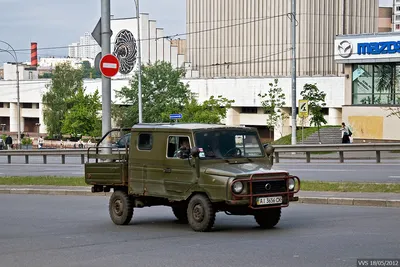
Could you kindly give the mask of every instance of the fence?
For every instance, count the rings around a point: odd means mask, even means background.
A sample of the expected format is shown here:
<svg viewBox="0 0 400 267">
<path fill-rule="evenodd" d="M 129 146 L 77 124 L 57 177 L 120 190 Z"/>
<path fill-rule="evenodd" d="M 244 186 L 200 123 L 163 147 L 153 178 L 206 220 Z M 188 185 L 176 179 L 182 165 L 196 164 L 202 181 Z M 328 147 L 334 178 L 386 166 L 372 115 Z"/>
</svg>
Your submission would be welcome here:
<svg viewBox="0 0 400 267">
<path fill-rule="evenodd" d="M 381 163 L 381 152 L 386 151 L 400 151 L 400 143 L 382 143 L 376 144 L 372 143 L 364 144 L 356 144 L 327 145 L 280 145 L 272 146 L 275 148 L 274 157 L 276 163 L 280 163 L 280 155 L 283 153 L 305 153 L 305 161 L 310 164 L 311 160 L 311 152 L 338 152 L 338 159 L 340 163 L 343 163 L 345 158 L 345 152 L 375 152 L 376 162 Z M 19 157 L 24 156 L 26 164 L 29 164 L 30 157 L 43 157 L 43 164 L 47 164 L 47 157 L 52 156 L 58 156 L 61 160 L 61 164 L 66 164 L 66 157 L 80 157 L 81 164 L 84 164 L 87 159 L 88 153 L 88 149 L 35 149 L 31 150 L 0 150 L 0 157 L 5 156 L 8 158 L 8 163 L 12 164 L 12 157 Z M 113 153 L 123 153 L 126 151 L 120 151 L 126 149 L 113 149 Z"/>
</svg>

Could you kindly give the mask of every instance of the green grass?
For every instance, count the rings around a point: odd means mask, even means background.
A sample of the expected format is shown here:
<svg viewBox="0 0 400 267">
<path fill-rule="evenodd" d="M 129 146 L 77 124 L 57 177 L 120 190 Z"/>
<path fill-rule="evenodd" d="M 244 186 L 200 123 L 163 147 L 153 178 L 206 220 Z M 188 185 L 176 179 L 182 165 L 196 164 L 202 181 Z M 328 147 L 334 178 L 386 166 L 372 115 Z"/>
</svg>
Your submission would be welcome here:
<svg viewBox="0 0 400 267">
<path fill-rule="evenodd" d="M 64 186 L 88 186 L 85 182 L 83 177 L 61 177 L 45 176 L 43 177 L 0 177 L 0 185 L 43 185 Z"/>
<path fill-rule="evenodd" d="M 311 181 L 301 180 L 301 191 L 320 191 L 343 192 L 370 192 L 393 193 L 400 193 L 400 183 L 387 184 L 379 183 L 368 183 L 346 182 L 331 182 Z M 48 176 L 46 177 L 0 177 L 0 185 L 42 185 L 65 186 L 89 186 L 84 181 L 84 177 L 54 177 Z"/>
<path fill-rule="evenodd" d="M 365 193 L 369 192 L 382 193 L 400 193 L 400 183 L 368 183 L 346 182 L 332 182 L 310 181 L 301 181 L 301 191 L 317 191 L 340 192 L 356 192 Z"/>
<path fill-rule="evenodd" d="M 292 135 L 290 134 L 291 135 L 287 135 L 277 140 L 272 142 L 272 145 L 291 145 L 291 141 Z M 318 128 L 316 127 L 306 127 L 308 128 L 304 128 L 303 137 L 304 141 L 305 140 L 314 133 L 318 131 Z M 296 131 L 296 139 L 298 144 L 301 144 L 302 138 L 302 130 L 300 129 Z M 341 126 L 337 126 L 325 125 L 327 126 L 322 126 L 321 129 L 324 128 L 337 128 Z"/>
</svg>

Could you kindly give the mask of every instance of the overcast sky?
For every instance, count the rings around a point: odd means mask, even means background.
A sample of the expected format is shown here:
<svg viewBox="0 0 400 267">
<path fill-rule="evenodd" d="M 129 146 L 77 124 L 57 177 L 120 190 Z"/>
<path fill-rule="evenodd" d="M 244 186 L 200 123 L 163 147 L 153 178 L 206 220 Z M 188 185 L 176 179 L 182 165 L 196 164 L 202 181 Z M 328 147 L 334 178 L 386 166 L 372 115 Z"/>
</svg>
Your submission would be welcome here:
<svg viewBox="0 0 400 267">
<path fill-rule="evenodd" d="M 9 43 L 16 49 L 30 49 L 30 41 L 38 42 L 38 48 L 42 47 L 66 46 L 74 42 L 79 42 L 79 37 L 86 32 L 91 33 L 101 15 L 101 0 L 96 0 L 0 0 L 0 39 Z M 182 33 L 186 32 L 186 0 L 140 0 L 140 11 L 144 13 L 149 13 L 151 19 L 156 20 L 158 27 L 164 28 L 165 34 Z M 115 17 L 135 17 L 135 9 L 134 0 L 111 0 L 111 14 Z M 67 49 L 59 50 L 38 50 L 38 56 L 65 56 L 69 53 Z M 17 52 L 19 61 L 30 61 L 30 51 Z M 0 62 L 9 61 L 13 61 L 11 56 L 4 53 L 0 53 Z M 0 49 L 5 49 L 4 45 L 0 43 Z"/>
<path fill-rule="evenodd" d="M 27 49 L 28 51 L 17 52 L 19 61 L 30 61 L 30 54 L 29 50 L 31 41 L 37 42 L 39 50 L 38 52 L 39 56 L 67 56 L 68 49 L 52 50 L 40 50 L 41 47 L 66 46 L 73 42 L 78 42 L 80 37 L 86 32 L 91 33 L 100 16 L 101 8 L 101 0 L 0 0 L 0 40 L 8 42 L 16 49 Z M 185 24 L 186 20 L 186 8 L 185 4 L 186 0 L 140 0 L 140 6 L 141 12 L 150 13 L 150 19 L 157 20 L 157 27 L 163 27 L 166 34 L 184 33 L 186 30 Z M 116 17 L 135 17 L 134 0 L 111 0 L 111 13 Z M 12 57 L 4 53 L 0 53 L 0 63 L 6 61 L 13 61 Z M 381 5 L 392 5 L 392 0 L 380 0 Z M 0 49 L 5 47 L 0 43 Z"/>
</svg>

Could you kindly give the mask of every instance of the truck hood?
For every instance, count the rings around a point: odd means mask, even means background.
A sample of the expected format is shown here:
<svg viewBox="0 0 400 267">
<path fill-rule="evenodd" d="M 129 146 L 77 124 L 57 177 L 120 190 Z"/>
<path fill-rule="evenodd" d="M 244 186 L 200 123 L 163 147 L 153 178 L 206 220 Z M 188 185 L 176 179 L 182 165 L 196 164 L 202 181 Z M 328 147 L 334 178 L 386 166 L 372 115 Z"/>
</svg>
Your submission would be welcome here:
<svg viewBox="0 0 400 267">
<path fill-rule="evenodd" d="M 286 173 L 288 171 L 271 169 L 271 165 L 259 163 L 240 163 L 236 164 L 222 163 L 216 163 L 206 166 L 204 169 L 204 173 L 212 175 L 225 176 L 233 177 L 251 175 L 251 174 L 262 173 L 270 174 L 277 173 L 282 173 L 282 172 Z"/>
</svg>

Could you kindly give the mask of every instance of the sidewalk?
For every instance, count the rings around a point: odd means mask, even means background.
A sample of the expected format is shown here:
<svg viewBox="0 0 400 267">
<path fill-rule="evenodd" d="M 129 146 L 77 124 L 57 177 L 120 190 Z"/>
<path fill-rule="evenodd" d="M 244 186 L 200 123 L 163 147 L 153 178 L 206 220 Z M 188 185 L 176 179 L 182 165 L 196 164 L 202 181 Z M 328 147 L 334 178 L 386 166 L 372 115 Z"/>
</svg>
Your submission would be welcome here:
<svg viewBox="0 0 400 267">
<path fill-rule="evenodd" d="M 340 205 L 363 206 L 386 207 L 395 207 L 400 208 L 400 194 L 392 193 L 367 193 L 345 192 L 321 192 L 301 191 L 295 195 L 299 197 L 299 203 L 312 204 Z M 91 188 L 84 186 L 60 186 L 56 187 L 52 186 L 30 186 L 26 185 L 20 186 L 8 186 L 0 185 L 0 194 L 29 194 L 52 195 L 64 195 L 87 196 L 111 196 L 112 192 L 106 193 L 91 193 Z"/>
</svg>

